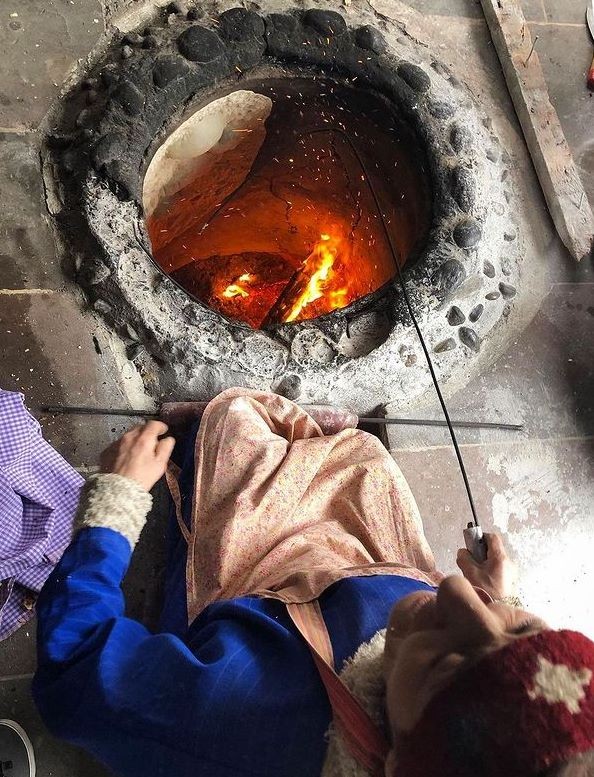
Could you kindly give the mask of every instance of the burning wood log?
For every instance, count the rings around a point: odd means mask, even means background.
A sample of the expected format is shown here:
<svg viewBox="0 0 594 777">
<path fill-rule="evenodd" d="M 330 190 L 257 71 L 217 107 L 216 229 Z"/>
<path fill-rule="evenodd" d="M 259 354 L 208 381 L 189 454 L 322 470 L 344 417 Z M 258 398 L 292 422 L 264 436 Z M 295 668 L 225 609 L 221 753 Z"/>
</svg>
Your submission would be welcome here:
<svg viewBox="0 0 594 777">
<path fill-rule="evenodd" d="M 340 241 L 327 234 L 323 234 L 301 267 L 293 276 L 263 322 L 262 328 L 314 317 L 347 304 L 348 293 L 346 288 L 336 287 L 340 280 L 336 272 L 335 265 L 339 252 Z M 323 304 L 314 304 L 321 299 Z"/>
</svg>

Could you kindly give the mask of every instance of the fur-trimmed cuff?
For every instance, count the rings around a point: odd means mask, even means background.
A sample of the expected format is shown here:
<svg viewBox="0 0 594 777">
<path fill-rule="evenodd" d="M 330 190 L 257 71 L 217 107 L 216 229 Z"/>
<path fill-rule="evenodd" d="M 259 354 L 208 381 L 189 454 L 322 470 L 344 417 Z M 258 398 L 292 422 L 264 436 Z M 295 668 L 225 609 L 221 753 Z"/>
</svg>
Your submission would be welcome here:
<svg viewBox="0 0 594 777">
<path fill-rule="evenodd" d="M 116 474 L 98 474 L 90 477 L 83 487 L 76 517 L 74 523 L 74 534 L 84 527 L 98 527 L 109 528 L 120 533 L 127 538 L 133 549 L 136 544 L 152 505 L 152 495 L 132 479 Z"/>
<path fill-rule="evenodd" d="M 496 601 L 512 607 L 524 609 L 524 605 L 519 597 L 515 595 L 510 595 L 497 600 Z"/>
</svg>

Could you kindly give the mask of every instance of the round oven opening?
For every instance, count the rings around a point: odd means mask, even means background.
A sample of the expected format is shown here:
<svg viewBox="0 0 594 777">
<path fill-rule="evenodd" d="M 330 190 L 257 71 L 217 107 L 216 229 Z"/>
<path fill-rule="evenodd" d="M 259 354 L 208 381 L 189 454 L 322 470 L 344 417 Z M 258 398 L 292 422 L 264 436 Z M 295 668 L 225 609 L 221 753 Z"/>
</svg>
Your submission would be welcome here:
<svg viewBox="0 0 594 777">
<path fill-rule="evenodd" d="M 397 269 L 387 236 L 388 230 L 400 267 L 418 255 L 423 248 L 431 220 L 431 192 L 424 152 L 413 132 L 388 101 L 372 93 L 326 79 L 313 77 L 243 82 L 242 89 L 232 91 L 194 111 L 157 149 L 144 176 L 143 205 L 153 258 L 162 270 L 194 297 L 223 315 L 260 329 L 311 319 L 345 307 L 380 288 L 395 276 Z"/>
</svg>

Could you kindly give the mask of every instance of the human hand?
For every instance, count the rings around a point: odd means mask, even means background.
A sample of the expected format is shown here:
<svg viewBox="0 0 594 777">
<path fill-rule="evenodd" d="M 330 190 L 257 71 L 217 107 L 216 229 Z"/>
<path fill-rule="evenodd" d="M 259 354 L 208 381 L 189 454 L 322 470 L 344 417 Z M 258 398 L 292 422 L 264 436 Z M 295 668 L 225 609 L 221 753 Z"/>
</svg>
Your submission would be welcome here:
<svg viewBox="0 0 594 777">
<path fill-rule="evenodd" d="M 154 486 L 164 473 L 175 444 L 174 437 L 159 438 L 167 432 L 169 426 L 159 421 L 151 420 L 145 424 L 134 427 L 103 451 L 100 458 L 101 472 L 117 474 L 132 479 L 148 491 Z"/>
<path fill-rule="evenodd" d="M 507 554 L 501 536 L 497 534 L 485 533 L 484 537 L 487 545 L 487 559 L 483 562 L 477 562 L 467 549 L 459 549 L 457 555 L 457 564 L 466 579 L 474 586 L 482 588 L 496 600 L 500 600 L 513 594 L 517 576 L 517 568 Z"/>
</svg>

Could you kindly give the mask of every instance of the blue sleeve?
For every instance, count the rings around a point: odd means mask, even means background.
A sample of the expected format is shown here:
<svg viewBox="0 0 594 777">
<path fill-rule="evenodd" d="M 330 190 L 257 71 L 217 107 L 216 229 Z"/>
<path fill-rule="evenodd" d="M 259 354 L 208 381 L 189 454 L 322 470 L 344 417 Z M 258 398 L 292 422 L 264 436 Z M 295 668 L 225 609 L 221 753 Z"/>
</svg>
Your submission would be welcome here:
<svg viewBox="0 0 594 777">
<path fill-rule="evenodd" d="M 252 759 L 247 774 L 281 773 L 287 747 L 283 724 L 274 735 L 271 721 L 281 721 L 278 682 L 270 679 L 286 676 L 286 660 L 303 669 L 288 709 L 294 720 L 303 716 L 305 735 L 321 742 L 329 711 L 320 702 L 319 680 L 307 652 L 273 612 L 270 616 L 256 610 L 257 600 L 241 605 L 228 603 L 221 617 L 209 616 L 190 634 L 191 650 L 181 639 L 170 634 L 151 634 L 143 625 L 124 616 L 124 599 L 120 586 L 132 553 L 128 542 L 121 534 L 106 528 L 84 529 L 74 540 L 42 590 L 38 602 L 38 669 L 33 682 L 34 699 L 47 726 L 53 734 L 85 748 L 119 774 L 146 776 L 147 763 L 153 764 L 155 774 L 196 775 L 235 775 L 240 772 L 242 758 Z M 296 753 L 302 750 L 303 741 L 297 736 L 289 762 L 299 763 Z M 257 769 L 255 756 L 270 765 L 270 771 Z M 323 756 L 323 750 L 315 754 L 317 764 Z M 284 741 L 285 753 L 277 744 Z"/>
<path fill-rule="evenodd" d="M 179 639 L 167 634 L 153 635 L 141 624 L 124 616 L 124 598 L 120 586 L 131 557 L 131 549 L 127 540 L 117 532 L 103 528 L 83 529 L 69 547 L 42 590 L 37 604 L 38 624 L 38 669 L 33 682 L 33 695 L 44 721 L 52 733 L 89 749 L 108 765 L 117 766 L 127 750 L 138 757 L 140 750 L 135 746 L 143 739 L 160 738 L 166 748 L 168 734 L 179 713 L 188 684 L 205 668 Z M 177 713 L 172 715 L 171 704 L 176 699 Z"/>
</svg>

